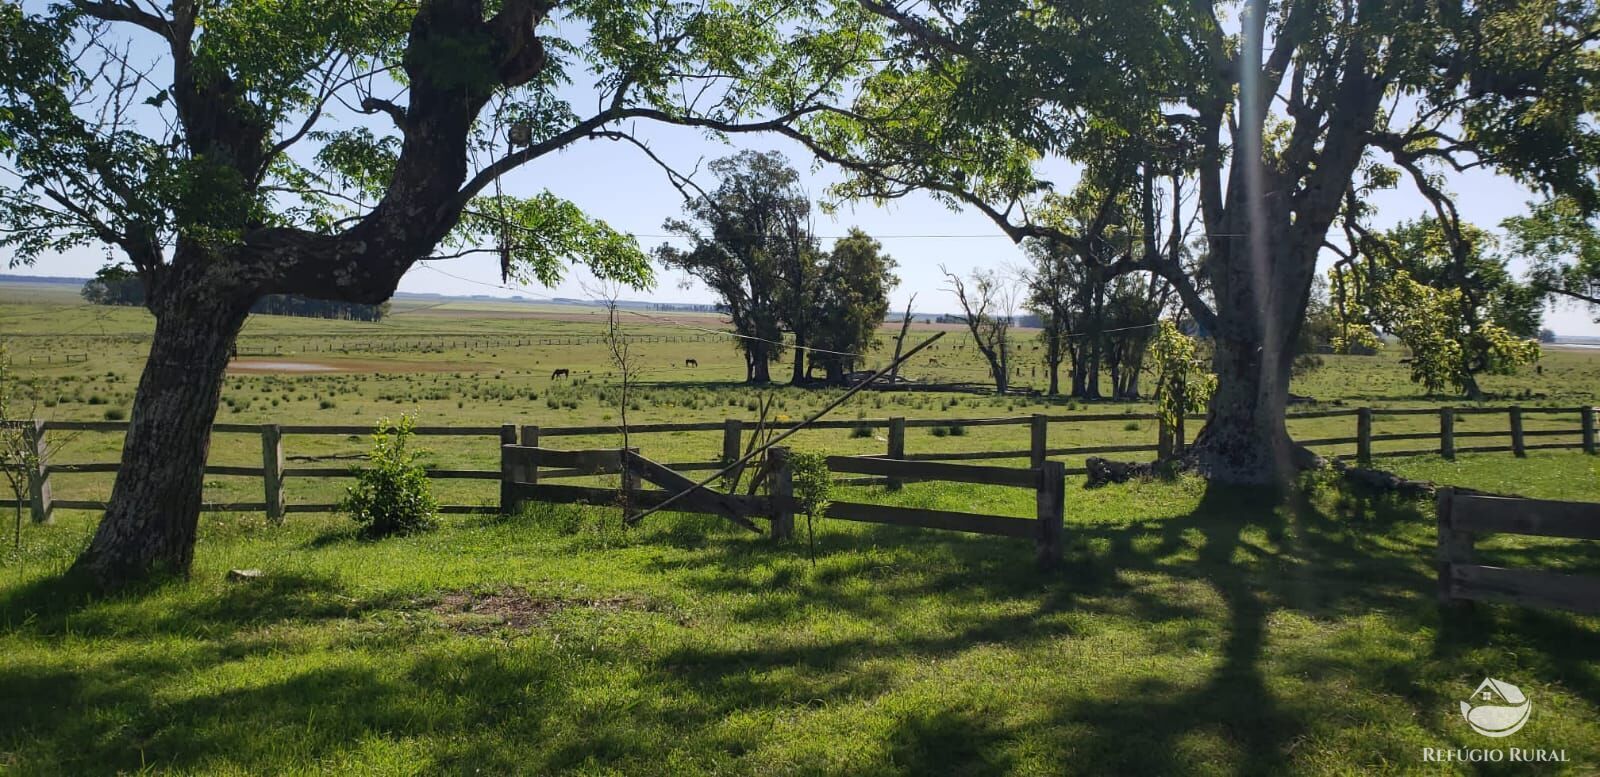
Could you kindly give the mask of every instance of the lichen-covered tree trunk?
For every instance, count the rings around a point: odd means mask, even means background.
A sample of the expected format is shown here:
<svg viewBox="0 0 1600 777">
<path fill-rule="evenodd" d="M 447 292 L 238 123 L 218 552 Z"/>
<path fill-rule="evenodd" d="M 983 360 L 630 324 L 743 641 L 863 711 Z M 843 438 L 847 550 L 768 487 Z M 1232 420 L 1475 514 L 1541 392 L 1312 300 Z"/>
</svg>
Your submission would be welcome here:
<svg viewBox="0 0 1600 777">
<path fill-rule="evenodd" d="M 132 581 L 163 575 L 186 576 L 191 565 L 211 432 L 225 371 L 238 333 L 252 301 L 205 287 L 184 290 L 182 297 L 159 306 L 151 349 L 135 395 L 119 471 L 105 514 L 91 542 L 75 564 L 104 588 L 114 588 Z"/>
</svg>

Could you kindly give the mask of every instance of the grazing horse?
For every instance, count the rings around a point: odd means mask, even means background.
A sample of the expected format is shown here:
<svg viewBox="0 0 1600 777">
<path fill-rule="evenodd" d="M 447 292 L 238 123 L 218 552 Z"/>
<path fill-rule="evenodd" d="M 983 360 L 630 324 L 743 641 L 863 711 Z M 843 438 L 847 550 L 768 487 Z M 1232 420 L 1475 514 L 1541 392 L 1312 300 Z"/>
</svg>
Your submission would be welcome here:
<svg viewBox="0 0 1600 777">
<path fill-rule="evenodd" d="M 570 371 L 566 368 L 560 368 L 553 371 L 551 378 L 553 380 L 557 378 L 563 378 L 570 377 Z"/>
<path fill-rule="evenodd" d="M 698 367 L 698 363 L 696 359 L 690 358 L 685 360 L 684 367 Z"/>
</svg>

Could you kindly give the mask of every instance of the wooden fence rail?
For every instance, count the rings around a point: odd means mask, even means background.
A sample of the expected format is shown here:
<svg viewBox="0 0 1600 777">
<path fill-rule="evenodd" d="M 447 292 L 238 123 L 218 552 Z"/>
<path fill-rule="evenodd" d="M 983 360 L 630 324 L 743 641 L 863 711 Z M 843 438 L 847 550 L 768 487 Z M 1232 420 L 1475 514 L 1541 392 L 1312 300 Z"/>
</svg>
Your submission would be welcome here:
<svg viewBox="0 0 1600 777">
<path fill-rule="evenodd" d="M 1065 495 L 1065 469 L 1061 462 L 1045 461 L 1036 467 L 1012 468 L 962 465 L 859 456 L 831 456 L 826 461 L 831 473 L 876 475 L 904 480 L 932 480 L 1028 488 L 1036 492 L 1036 515 L 1034 519 L 846 501 L 831 501 L 825 517 L 841 520 L 907 526 L 1034 540 L 1037 563 L 1045 569 L 1057 565 L 1062 557 Z M 621 487 L 562 486 L 545 483 L 544 465 L 568 468 L 589 475 L 634 472 L 626 492 L 629 509 L 649 509 L 661 504 L 678 489 L 640 489 L 638 478 L 659 479 L 663 472 L 649 470 L 653 463 L 619 449 L 565 450 L 513 445 L 502 446 L 502 470 L 507 473 L 503 511 L 513 511 L 524 501 L 617 506 L 622 495 Z M 685 480 L 688 495 L 671 503 L 674 511 L 764 518 L 770 521 L 770 534 L 776 539 L 791 539 L 797 506 L 793 491 L 791 456 L 788 448 L 770 448 L 764 469 L 769 495 L 747 495 L 694 487 Z"/>
<path fill-rule="evenodd" d="M 867 429 L 887 431 L 883 458 L 915 462 L 955 462 L 1015 459 L 1026 460 L 1035 467 L 1052 458 L 1125 453 L 1169 454 L 1184 450 L 1183 429 L 1168 430 L 1155 413 L 1090 413 L 1086 414 L 1041 414 L 992 418 L 890 418 L 818 421 L 811 428 L 827 430 Z M 1527 451 L 1578 448 L 1591 455 L 1597 452 L 1595 407 L 1549 408 L 1353 408 L 1293 413 L 1289 421 L 1354 417 L 1356 435 L 1302 440 L 1310 448 L 1356 445 L 1355 458 L 1363 462 L 1382 457 L 1440 454 L 1449 459 L 1462 452 L 1509 452 L 1522 457 Z M 205 468 L 208 475 L 261 478 L 264 511 L 276 522 L 288 513 L 332 511 L 335 504 L 286 504 L 283 484 L 290 478 L 350 478 L 350 467 L 320 466 L 286 466 L 285 437 L 367 435 L 371 426 L 340 424 L 213 424 L 213 433 L 260 435 L 262 448 L 262 467 L 214 465 Z M 907 452 L 907 429 L 951 427 L 1029 426 L 1028 448 L 981 451 Z M 418 426 L 413 431 L 419 435 L 487 438 L 534 447 L 547 438 L 615 435 L 620 430 L 614 425 L 548 427 L 503 424 L 475 426 Z M 1151 443 L 1050 447 L 1049 426 L 1058 424 L 1144 422 L 1157 421 L 1157 439 Z M 747 423 L 739 418 L 719 421 L 631 425 L 630 435 L 690 432 L 722 432 L 721 460 L 669 463 L 663 465 L 679 472 L 710 471 L 738 457 L 747 434 Z M 54 462 L 41 459 L 40 472 L 31 479 L 28 506 L 35 521 L 47 520 L 53 509 L 101 509 L 97 501 L 51 499 L 52 474 L 115 473 L 121 465 L 115 462 Z M 127 421 L 19 421 L 31 429 L 43 453 L 45 433 L 53 432 L 125 433 Z M 1439 431 L 1374 434 L 1374 418 L 1437 415 Z M 1454 431 L 1457 416 L 1501 414 L 1507 418 L 1505 430 Z M 1578 415 L 1578 428 L 1525 430 L 1523 420 L 1530 415 Z M 442 479 L 504 480 L 502 471 L 469 469 L 433 469 L 428 475 Z M 849 478 L 843 482 L 875 482 L 897 488 L 907 477 L 898 472 L 872 473 L 871 479 Z M 550 480 L 591 476 L 578 467 L 543 469 L 539 478 Z M 1437 440 L 1437 447 L 1375 450 L 1374 443 Z M 1509 444 L 1458 447 L 1457 440 L 1508 437 Z M 448 511 L 471 512 L 497 509 L 481 505 L 453 505 Z M 1085 467 L 1064 468 L 1065 475 L 1084 475 Z M 793 428 L 793 423 L 779 423 L 777 429 Z M 12 500 L 0 500 L 0 506 L 13 506 Z M 1549 438 L 1568 438 L 1545 442 L 1529 442 Z"/>
<path fill-rule="evenodd" d="M 1443 604 L 1477 601 L 1505 602 L 1534 607 L 1556 608 L 1600 614 L 1600 577 L 1567 574 L 1535 569 L 1494 567 L 1475 563 L 1475 541 L 1481 533 L 1502 533 L 1600 541 L 1600 504 L 1509 498 L 1460 494 L 1452 488 L 1442 488 L 1437 495 L 1438 549 L 1438 595 Z"/>
</svg>

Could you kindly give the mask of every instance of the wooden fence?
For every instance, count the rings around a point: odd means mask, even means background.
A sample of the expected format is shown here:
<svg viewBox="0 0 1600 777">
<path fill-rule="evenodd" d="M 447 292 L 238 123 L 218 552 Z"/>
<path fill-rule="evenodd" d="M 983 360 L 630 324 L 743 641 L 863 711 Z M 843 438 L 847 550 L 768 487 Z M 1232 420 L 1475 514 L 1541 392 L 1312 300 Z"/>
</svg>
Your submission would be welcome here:
<svg viewBox="0 0 1600 777">
<path fill-rule="evenodd" d="M 722 515 L 752 529 L 749 518 L 767 518 L 774 539 L 792 538 L 797 507 L 793 494 L 790 449 L 776 446 L 768 451 L 764 469 L 768 487 L 766 495 L 727 493 L 700 486 L 626 449 L 560 450 L 538 446 L 502 445 L 502 510 L 513 511 L 522 501 L 618 505 L 620 489 L 544 483 L 554 474 L 602 475 L 621 474 L 630 509 L 649 509 L 682 492 L 670 505 L 673 511 Z M 1035 491 L 1036 514 L 1034 519 L 846 501 L 830 501 L 824 516 L 835 519 L 1028 539 L 1035 543 L 1037 563 L 1047 569 L 1062 558 L 1065 494 L 1065 465 L 1048 460 L 1026 469 L 916 461 L 868 456 L 831 456 L 826 459 L 830 473 L 868 475 L 896 481 L 931 480 L 1024 488 Z M 644 479 L 665 487 L 660 489 L 642 488 Z"/>
<path fill-rule="evenodd" d="M 944 462 L 1025 459 L 1036 469 L 1052 458 L 1115 454 L 1158 454 L 1182 450 L 1185 444 L 1183 427 L 1168 431 L 1155 413 L 1103 413 L 1099 414 L 1046 414 L 993 418 L 892 418 L 818 421 L 808 427 L 818 430 L 886 430 L 883 458 L 903 461 Z M 1354 436 L 1299 440 L 1312 449 L 1354 444 L 1358 461 L 1387 456 L 1438 454 L 1450 458 L 1465 452 L 1509 452 L 1520 456 L 1533 449 L 1577 449 L 1596 454 L 1596 409 L 1588 406 L 1567 408 L 1418 408 L 1396 409 L 1352 408 L 1290 414 L 1289 421 L 1349 417 L 1355 420 Z M 277 425 L 217 423 L 213 433 L 259 435 L 262 448 L 261 467 L 207 465 L 206 475 L 259 478 L 264 486 L 262 502 L 205 503 L 204 511 L 259 511 L 278 521 L 287 513 L 332 511 L 334 504 L 285 503 L 284 480 L 292 478 L 350 478 L 349 466 L 286 466 L 284 437 L 324 435 L 367 435 L 373 430 L 367 425 Z M 1029 447 L 1005 450 L 924 452 L 907 451 L 907 430 L 964 427 L 1029 426 Z M 488 438 L 501 445 L 539 446 L 542 440 L 618 434 L 616 425 L 546 427 L 505 424 L 496 426 L 420 426 L 415 431 L 418 435 Z M 630 436 L 683 432 L 721 432 L 723 450 L 718 461 L 668 463 L 663 466 L 682 472 L 714 470 L 740 456 L 750 425 L 738 418 L 715 422 L 661 423 L 631 425 Z M 1050 426 L 1059 424 L 1158 422 L 1155 443 L 1051 447 Z M 51 499 L 52 473 L 116 473 L 119 462 L 67 463 L 44 461 L 30 488 L 29 506 L 35 520 L 46 520 L 53 509 L 103 509 L 103 501 Z M 42 452 L 45 434 L 52 431 L 124 433 L 128 422 L 50 421 L 30 423 Z M 1431 415 L 1438 417 L 1438 432 L 1373 434 L 1374 418 Z M 1505 415 L 1508 425 L 1502 430 L 1454 431 L 1457 416 Z M 1524 430 L 1525 415 L 1578 415 L 1578 428 Z M 502 480 L 499 470 L 432 469 L 430 478 Z M 1374 443 L 1433 440 L 1434 447 L 1374 451 Z M 1510 444 L 1458 447 L 1457 440 L 1509 436 Z M 444 505 L 446 513 L 494 512 L 496 505 Z M 541 476 L 543 480 L 586 476 L 582 472 L 556 470 Z M 1066 467 L 1064 475 L 1086 475 L 1084 467 Z M 1556 437 L 1579 438 L 1575 441 L 1528 442 Z M 776 429 L 790 429 L 795 423 L 778 423 Z M 14 506 L 13 500 L 0 500 L 0 506 Z M 871 482 L 846 477 L 848 483 Z"/>
<path fill-rule="evenodd" d="M 1510 498 L 1461 494 L 1450 488 L 1442 488 L 1437 495 L 1439 599 L 1446 604 L 1475 601 L 1497 601 L 1535 607 L 1557 608 L 1600 614 L 1600 577 L 1573 575 L 1535 569 L 1486 566 L 1474 562 L 1474 546 L 1478 534 L 1501 533 L 1600 541 L 1600 504 Z"/>
</svg>

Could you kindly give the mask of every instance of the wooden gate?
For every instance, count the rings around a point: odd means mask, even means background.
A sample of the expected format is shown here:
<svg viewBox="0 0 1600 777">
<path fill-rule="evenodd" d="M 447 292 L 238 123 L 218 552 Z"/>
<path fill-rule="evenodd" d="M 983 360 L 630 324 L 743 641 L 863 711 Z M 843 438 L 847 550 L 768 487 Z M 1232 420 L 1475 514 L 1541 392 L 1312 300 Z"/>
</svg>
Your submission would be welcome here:
<svg viewBox="0 0 1600 777">
<path fill-rule="evenodd" d="M 618 506 L 620 493 L 626 488 L 628 508 L 633 509 L 650 509 L 673 497 L 672 510 L 719 515 L 744 528 L 760 533 L 760 527 L 751 520 L 752 516 L 771 517 L 771 501 L 764 497 L 725 493 L 696 483 L 667 466 L 643 457 L 634 449 L 558 450 L 549 447 L 502 445 L 502 509 L 509 512 L 524 500 Z M 619 488 L 607 488 L 539 483 L 541 475 L 546 478 L 620 474 L 623 481 Z M 641 480 L 656 485 L 657 489 L 642 489 Z"/>
</svg>

